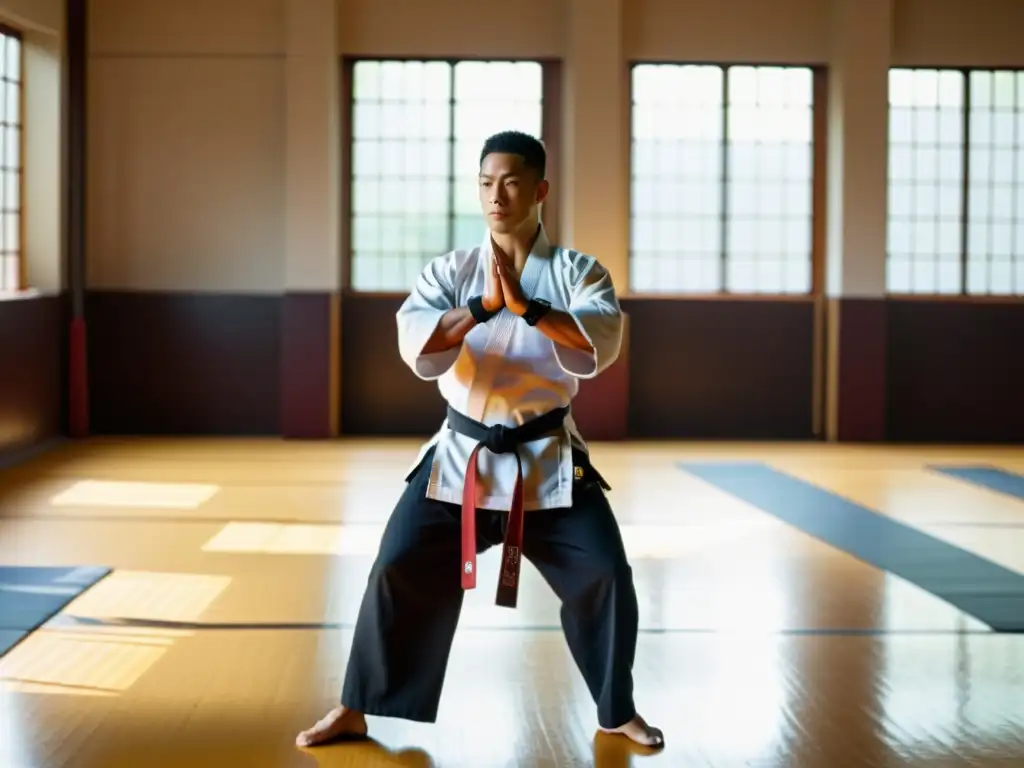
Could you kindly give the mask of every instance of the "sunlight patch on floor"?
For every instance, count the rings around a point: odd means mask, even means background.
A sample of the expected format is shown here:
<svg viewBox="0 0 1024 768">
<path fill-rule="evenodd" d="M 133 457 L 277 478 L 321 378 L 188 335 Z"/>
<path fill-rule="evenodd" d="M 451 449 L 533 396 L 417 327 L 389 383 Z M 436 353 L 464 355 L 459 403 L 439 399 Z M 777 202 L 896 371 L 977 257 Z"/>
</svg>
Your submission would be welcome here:
<svg viewBox="0 0 1024 768">
<path fill-rule="evenodd" d="M 130 688 L 179 640 L 194 635 L 192 631 L 157 628 L 138 628 L 130 625 L 131 620 L 181 622 L 196 621 L 231 582 L 230 577 L 211 575 L 116 571 L 77 598 L 41 629 L 32 634 L 0 660 L 0 684 L 5 690 L 25 693 L 106 696 L 115 695 Z M 118 620 L 127 621 L 124 626 L 100 624 Z"/>
<path fill-rule="evenodd" d="M 51 499 L 51 505 L 58 507 L 117 507 L 194 510 L 210 500 L 219 491 L 219 486 L 211 484 L 165 483 L 117 481 L 83 480 L 74 484 Z"/>
</svg>

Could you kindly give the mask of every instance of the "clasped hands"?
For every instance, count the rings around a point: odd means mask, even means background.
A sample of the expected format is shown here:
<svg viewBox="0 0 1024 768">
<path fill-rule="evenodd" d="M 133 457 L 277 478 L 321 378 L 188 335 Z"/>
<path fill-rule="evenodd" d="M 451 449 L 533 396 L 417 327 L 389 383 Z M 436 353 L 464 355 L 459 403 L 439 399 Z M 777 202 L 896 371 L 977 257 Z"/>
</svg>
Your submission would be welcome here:
<svg viewBox="0 0 1024 768">
<path fill-rule="evenodd" d="M 481 297 L 481 302 L 486 312 L 495 313 L 506 307 L 513 313 L 521 317 L 526 314 L 530 306 L 530 302 L 523 294 L 519 278 L 514 269 L 512 259 L 492 239 L 492 253 L 491 262 L 486 273 L 484 293 Z M 570 348 L 594 353 L 591 343 L 581 330 L 576 320 L 570 314 L 552 309 L 534 327 L 557 344 Z"/>
<path fill-rule="evenodd" d="M 481 298 L 484 308 L 489 312 L 494 313 L 505 307 L 518 316 L 524 315 L 528 308 L 528 300 L 523 294 L 519 279 L 514 270 L 511 259 L 498 245 L 492 242 L 492 254 L 490 268 L 486 274 L 484 293 Z"/>
</svg>

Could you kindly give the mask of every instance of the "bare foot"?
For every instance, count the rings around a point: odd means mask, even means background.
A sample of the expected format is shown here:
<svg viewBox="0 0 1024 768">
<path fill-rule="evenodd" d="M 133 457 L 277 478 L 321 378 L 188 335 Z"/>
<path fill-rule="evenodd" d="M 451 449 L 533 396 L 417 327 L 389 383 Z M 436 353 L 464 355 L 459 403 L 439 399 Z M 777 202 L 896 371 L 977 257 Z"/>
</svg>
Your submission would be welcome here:
<svg viewBox="0 0 1024 768">
<path fill-rule="evenodd" d="M 649 726 L 638 713 L 633 719 L 621 726 L 613 729 L 600 729 L 606 733 L 623 735 L 640 745 L 649 747 L 660 748 L 664 746 L 664 735 L 660 729 Z"/>
<path fill-rule="evenodd" d="M 332 710 L 312 727 L 300 733 L 296 739 L 296 745 L 300 747 L 309 747 L 321 744 L 343 737 L 365 737 L 368 731 L 365 718 L 362 713 L 339 706 Z"/>
</svg>

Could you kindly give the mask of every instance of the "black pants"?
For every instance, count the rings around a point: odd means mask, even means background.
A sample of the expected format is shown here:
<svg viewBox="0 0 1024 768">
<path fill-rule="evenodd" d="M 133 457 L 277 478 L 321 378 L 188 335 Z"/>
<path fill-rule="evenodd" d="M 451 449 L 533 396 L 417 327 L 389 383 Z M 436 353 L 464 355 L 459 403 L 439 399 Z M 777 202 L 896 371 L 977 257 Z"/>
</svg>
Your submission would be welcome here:
<svg viewBox="0 0 1024 768">
<path fill-rule="evenodd" d="M 435 722 L 452 642 L 464 597 L 460 579 L 460 506 L 426 498 L 432 450 L 413 474 L 386 527 L 360 609 L 341 698 L 342 705 L 367 714 L 427 722 Z M 574 463 L 585 468 L 584 477 L 575 482 L 572 508 L 526 512 L 523 551 L 562 601 L 561 620 L 567 644 L 596 703 L 600 727 L 616 728 L 634 717 L 632 674 L 638 627 L 637 599 L 619 528 L 604 493 L 584 455 L 574 452 Z M 502 542 L 508 513 L 477 509 L 478 553 Z"/>
</svg>

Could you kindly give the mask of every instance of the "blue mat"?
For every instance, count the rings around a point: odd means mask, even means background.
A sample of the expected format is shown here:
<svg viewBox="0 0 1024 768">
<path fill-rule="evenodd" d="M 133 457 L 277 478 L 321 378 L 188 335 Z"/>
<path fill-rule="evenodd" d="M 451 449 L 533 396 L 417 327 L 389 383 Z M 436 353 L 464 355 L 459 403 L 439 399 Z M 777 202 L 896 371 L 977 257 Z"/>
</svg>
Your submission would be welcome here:
<svg viewBox="0 0 1024 768">
<path fill-rule="evenodd" d="M 24 638 L 28 633 L 16 630 L 0 630 L 0 659 Z"/>
<path fill-rule="evenodd" d="M 1000 632 L 1024 632 L 1024 576 L 860 505 L 759 463 L 684 463 L 679 466 L 688 472 L 810 535 L 871 565 L 900 577 L 931 593 Z"/>
<path fill-rule="evenodd" d="M 0 566 L 0 656 L 5 654 L 26 636 L 48 621 L 76 597 L 110 573 L 110 569 L 97 567 L 76 567 L 72 568 Z"/>
<path fill-rule="evenodd" d="M 936 472 L 983 487 L 987 489 L 1013 497 L 1024 500 L 1024 476 L 991 466 L 961 466 L 933 465 L 928 468 Z"/>
</svg>

